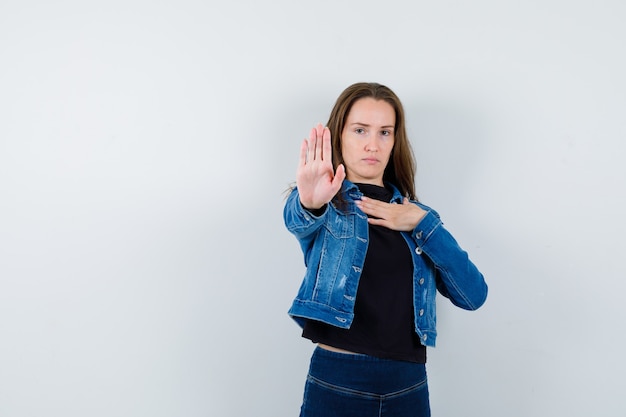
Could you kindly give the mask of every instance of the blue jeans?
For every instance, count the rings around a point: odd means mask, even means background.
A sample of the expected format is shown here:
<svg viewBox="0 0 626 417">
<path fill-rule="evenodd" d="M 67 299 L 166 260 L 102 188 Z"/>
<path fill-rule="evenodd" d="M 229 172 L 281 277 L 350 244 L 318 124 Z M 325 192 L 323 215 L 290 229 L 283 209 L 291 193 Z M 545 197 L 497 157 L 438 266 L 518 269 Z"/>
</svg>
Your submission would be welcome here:
<svg viewBox="0 0 626 417">
<path fill-rule="evenodd" d="M 377 358 L 366 355 L 339 353 L 317 347 L 313 354 L 306 383 L 300 417 L 430 417 L 430 408 L 425 365 L 408 362 Z"/>
</svg>

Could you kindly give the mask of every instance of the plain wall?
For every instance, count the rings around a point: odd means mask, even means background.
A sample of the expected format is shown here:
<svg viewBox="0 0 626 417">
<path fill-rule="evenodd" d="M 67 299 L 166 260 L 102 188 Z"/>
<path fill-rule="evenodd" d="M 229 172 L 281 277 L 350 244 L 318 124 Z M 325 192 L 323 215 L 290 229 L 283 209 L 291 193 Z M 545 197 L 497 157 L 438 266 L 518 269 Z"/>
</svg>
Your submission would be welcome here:
<svg viewBox="0 0 626 417">
<path fill-rule="evenodd" d="M 325 122 L 337 95 L 353 81 L 376 81 L 390 86 L 403 100 L 418 164 L 417 188 L 420 199 L 438 210 L 447 226 L 485 275 L 491 291 L 486 305 L 477 312 L 464 312 L 439 297 L 439 345 L 428 353 L 431 402 L 434 416 L 623 416 L 626 410 L 622 388 L 626 277 L 624 254 L 626 67 L 626 3 L 619 1 L 320 1 L 303 3 L 288 1 L 2 1 L 0 9 L 0 417 L 47 416 L 295 416 L 298 412 L 312 345 L 286 313 L 304 272 L 301 249 L 282 223 L 283 192 L 294 180 L 300 142 L 316 122 Z"/>
</svg>

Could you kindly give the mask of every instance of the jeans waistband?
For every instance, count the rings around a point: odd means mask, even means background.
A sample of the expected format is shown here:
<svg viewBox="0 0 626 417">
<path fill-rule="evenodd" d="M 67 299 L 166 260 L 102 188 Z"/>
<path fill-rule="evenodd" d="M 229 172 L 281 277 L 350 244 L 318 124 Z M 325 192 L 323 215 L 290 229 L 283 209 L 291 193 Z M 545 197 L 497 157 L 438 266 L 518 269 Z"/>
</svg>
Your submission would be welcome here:
<svg viewBox="0 0 626 417">
<path fill-rule="evenodd" d="M 331 351 L 317 347 L 312 355 L 309 375 L 315 378 L 330 384 L 346 387 L 358 390 L 383 394 L 400 390 L 426 381 L 426 370 L 424 364 L 388 359 L 384 359 L 362 354 L 347 353 Z"/>
</svg>

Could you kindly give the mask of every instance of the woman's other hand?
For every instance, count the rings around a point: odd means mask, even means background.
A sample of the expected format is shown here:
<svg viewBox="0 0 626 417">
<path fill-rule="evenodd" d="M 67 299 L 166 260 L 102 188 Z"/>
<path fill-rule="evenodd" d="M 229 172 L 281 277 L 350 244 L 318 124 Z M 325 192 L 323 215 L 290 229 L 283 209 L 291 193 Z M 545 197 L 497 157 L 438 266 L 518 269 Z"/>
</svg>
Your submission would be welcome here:
<svg viewBox="0 0 626 417">
<path fill-rule="evenodd" d="M 309 140 L 304 139 L 301 146 L 299 163 L 296 176 L 296 181 L 301 203 L 305 208 L 313 210 L 321 208 L 331 200 L 340 189 L 345 176 L 345 169 L 342 164 L 338 166 L 336 172 L 333 171 L 332 158 L 331 135 L 329 129 L 319 124 L 310 130 Z"/>
<path fill-rule="evenodd" d="M 427 212 L 418 206 L 409 202 L 408 198 L 404 198 L 403 204 L 396 204 L 388 203 L 365 197 L 360 200 L 355 201 L 358 207 L 366 214 L 373 217 L 368 218 L 368 222 L 373 225 L 380 225 L 392 230 L 401 231 L 412 231 L 427 213 Z"/>
</svg>

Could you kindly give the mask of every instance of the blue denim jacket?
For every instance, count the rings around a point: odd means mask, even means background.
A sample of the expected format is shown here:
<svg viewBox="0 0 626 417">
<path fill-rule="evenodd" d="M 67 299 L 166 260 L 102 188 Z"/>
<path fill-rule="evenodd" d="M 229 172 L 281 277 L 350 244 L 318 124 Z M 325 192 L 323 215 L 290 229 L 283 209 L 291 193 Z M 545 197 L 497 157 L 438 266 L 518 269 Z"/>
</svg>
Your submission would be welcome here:
<svg viewBox="0 0 626 417">
<path fill-rule="evenodd" d="M 353 203 L 363 195 L 354 184 L 345 179 L 341 191 L 347 204 L 344 210 L 339 210 L 331 201 L 321 215 L 316 216 L 302 207 L 297 188 L 287 198 L 283 214 L 287 229 L 296 236 L 304 254 L 304 261 L 307 269 L 298 293 L 289 311 L 289 315 L 302 327 L 307 319 L 313 319 L 343 328 L 349 328 L 354 318 L 354 308 L 358 285 L 368 246 L 368 227 L 367 216 Z M 475 310 L 485 302 L 487 295 L 487 286 L 482 275 L 443 225 L 438 214 L 430 208 L 415 201 L 410 201 L 428 212 L 412 232 L 401 232 L 411 250 L 413 262 L 413 273 L 415 330 L 424 346 L 435 346 L 436 336 L 436 319 L 435 298 L 437 290 L 454 304 L 464 309 Z M 402 204 L 403 196 L 390 184 L 394 191 L 391 203 Z"/>
</svg>

